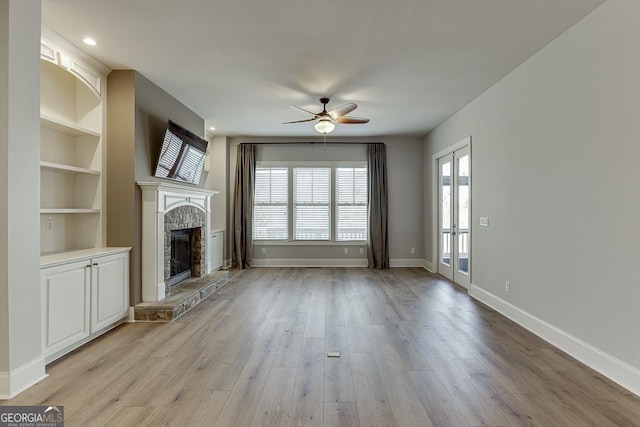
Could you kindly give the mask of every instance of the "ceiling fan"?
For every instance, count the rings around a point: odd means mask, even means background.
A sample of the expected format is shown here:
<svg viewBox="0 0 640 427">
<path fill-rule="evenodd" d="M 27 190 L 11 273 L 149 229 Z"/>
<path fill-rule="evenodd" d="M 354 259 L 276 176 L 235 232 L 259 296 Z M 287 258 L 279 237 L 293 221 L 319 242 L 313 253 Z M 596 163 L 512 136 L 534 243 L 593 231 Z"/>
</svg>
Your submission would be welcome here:
<svg viewBox="0 0 640 427">
<path fill-rule="evenodd" d="M 346 115 L 357 108 L 356 103 L 348 103 L 328 111 L 327 112 L 326 106 L 330 100 L 325 97 L 320 99 L 320 101 L 323 105 L 323 110 L 319 113 L 314 113 L 305 109 L 292 105 L 290 107 L 300 110 L 312 115 L 312 118 L 297 121 L 285 122 L 284 124 L 308 122 L 318 120 L 314 127 L 319 133 L 326 134 L 332 132 L 335 128 L 335 123 L 346 124 L 363 124 L 369 122 L 369 119 L 365 118 L 351 117 Z"/>
</svg>

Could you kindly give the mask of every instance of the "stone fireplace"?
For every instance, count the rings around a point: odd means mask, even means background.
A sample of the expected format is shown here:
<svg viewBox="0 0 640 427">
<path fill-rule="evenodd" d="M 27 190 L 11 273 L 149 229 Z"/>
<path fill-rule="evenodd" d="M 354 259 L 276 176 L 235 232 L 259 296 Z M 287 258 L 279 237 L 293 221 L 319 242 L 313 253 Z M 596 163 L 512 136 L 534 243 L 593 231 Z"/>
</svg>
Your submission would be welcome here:
<svg viewBox="0 0 640 427">
<path fill-rule="evenodd" d="M 142 190 L 142 297 L 144 302 L 153 302 L 163 300 L 170 293 L 171 271 L 171 233 L 180 230 L 189 235 L 190 268 L 189 277 L 199 277 L 211 272 L 207 254 L 207 243 L 210 227 L 210 198 L 217 192 L 184 185 L 160 182 L 138 182 Z M 182 237 L 181 250 L 185 250 L 185 241 Z"/>
</svg>

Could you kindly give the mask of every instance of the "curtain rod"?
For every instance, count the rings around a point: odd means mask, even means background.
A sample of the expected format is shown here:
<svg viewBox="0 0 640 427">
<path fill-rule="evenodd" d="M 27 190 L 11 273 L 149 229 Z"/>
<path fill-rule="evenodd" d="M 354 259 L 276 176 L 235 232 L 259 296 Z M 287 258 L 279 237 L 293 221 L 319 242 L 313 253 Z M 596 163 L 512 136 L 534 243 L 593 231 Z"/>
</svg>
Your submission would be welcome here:
<svg viewBox="0 0 640 427">
<path fill-rule="evenodd" d="M 244 142 L 239 144 L 242 145 L 248 144 L 261 145 L 286 145 L 295 144 L 300 145 L 307 144 L 314 145 L 312 144 L 333 145 L 348 145 L 346 144 L 353 145 L 385 144 L 381 142 L 351 142 L 329 141 L 324 142 L 322 141 L 284 141 L 282 142 Z"/>
</svg>

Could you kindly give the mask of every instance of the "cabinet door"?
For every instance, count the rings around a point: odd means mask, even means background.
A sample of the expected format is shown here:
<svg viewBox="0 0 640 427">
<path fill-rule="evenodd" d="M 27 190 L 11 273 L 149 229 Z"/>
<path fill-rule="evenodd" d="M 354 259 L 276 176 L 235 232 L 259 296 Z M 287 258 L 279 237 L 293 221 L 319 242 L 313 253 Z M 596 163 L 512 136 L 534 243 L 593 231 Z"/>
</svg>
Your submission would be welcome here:
<svg viewBox="0 0 640 427">
<path fill-rule="evenodd" d="M 217 232 L 210 234 L 209 248 L 210 258 L 211 271 L 216 270 L 222 267 L 223 263 L 223 237 L 224 235 L 222 231 Z"/>
<path fill-rule="evenodd" d="M 97 332 L 101 329 L 110 325 L 126 316 L 128 311 L 129 301 L 129 253 L 125 253 L 96 258 L 92 260 L 91 321 L 91 333 Z"/>
<path fill-rule="evenodd" d="M 60 266 L 42 269 L 41 276 L 42 306 L 44 311 L 42 321 L 43 329 L 43 353 L 47 356 L 57 352 L 89 336 L 89 319 L 90 267 L 89 261 L 82 261 Z"/>
</svg>

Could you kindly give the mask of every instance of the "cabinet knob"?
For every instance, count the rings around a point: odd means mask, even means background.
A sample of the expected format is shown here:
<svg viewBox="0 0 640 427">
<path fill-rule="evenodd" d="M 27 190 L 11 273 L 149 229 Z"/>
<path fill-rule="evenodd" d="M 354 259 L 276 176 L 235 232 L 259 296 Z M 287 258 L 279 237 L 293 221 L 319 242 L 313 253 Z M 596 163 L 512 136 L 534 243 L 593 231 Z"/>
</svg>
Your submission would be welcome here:
<svg viewBox="0 0 640 427">
<path fill-rule="evenodd" d="M 95 266 L 98 266 L 98 263 L 96 262 L 91 265 Z"/>
<path fill-rule="evenodd" d="M 85 268 L 91 268 L 91 264 L 87 265 L 86 264 Z"/>
</svg>

